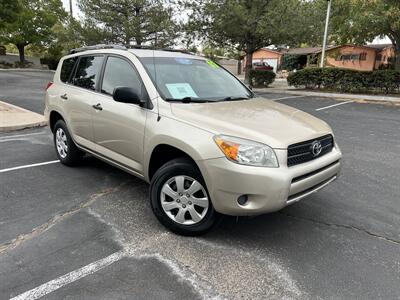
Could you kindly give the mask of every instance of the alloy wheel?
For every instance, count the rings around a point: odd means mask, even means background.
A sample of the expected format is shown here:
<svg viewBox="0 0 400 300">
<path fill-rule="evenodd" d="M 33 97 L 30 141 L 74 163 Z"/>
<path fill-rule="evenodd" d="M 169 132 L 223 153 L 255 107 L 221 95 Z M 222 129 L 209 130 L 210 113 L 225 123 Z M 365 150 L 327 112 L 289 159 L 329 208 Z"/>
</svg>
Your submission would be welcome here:
<svg viewBox="0 0 400 300">
<path fill-rule="evenodd" d="M 68 147 L 66 134 L 62 128 L 58 128 L 56 132 L 56 145 L 58 153 L 62 159 L 66 158 L 68 154 Z"/>
<path fill-rule="evenodd" d="M 209 199 L 206 191 L 202 184 L 196 180 L 188 176 L 176 176 L 168 180 L 163 186 L 161 190 L 161 205 L 164 211 L 170 219 L 180 224 L 187 225 L 192 225 L 200 222 L 206 216 L 209 206 Z"/>
</svg>

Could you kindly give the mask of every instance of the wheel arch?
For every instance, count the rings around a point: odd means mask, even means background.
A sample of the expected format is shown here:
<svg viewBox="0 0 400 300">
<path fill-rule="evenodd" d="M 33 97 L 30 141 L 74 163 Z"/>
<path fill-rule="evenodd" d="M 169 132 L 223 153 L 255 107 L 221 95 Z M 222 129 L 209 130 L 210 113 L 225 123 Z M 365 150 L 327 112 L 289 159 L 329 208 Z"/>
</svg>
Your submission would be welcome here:
<svg viewBox="0 0 400 300">
<path fill-rule="evenodd" d="M 161 166 L 170 161 L 177 158 L 186 158 L 190 160 L 198 169 L 200 172 L 200 169 L 195 160 L 193 153 L 184 150 L 180 147 L 175 145 L 171 145 L 170 143 L 162 143 L 155 146 L 151 152 L 148 159 L 147 170 L 146 175 L 149 182 L 150 182 L 155 173 Z"/>
<path fill-rule="evenodd" d="M 54 127 L 57 121 L 59 120 L 63 120 L 65 123 L 65 118 L 59 112 L 55 110 L 52 110 L 49 115 L 49 125 L 52 132 L 53 132 Z"/>
</svg>

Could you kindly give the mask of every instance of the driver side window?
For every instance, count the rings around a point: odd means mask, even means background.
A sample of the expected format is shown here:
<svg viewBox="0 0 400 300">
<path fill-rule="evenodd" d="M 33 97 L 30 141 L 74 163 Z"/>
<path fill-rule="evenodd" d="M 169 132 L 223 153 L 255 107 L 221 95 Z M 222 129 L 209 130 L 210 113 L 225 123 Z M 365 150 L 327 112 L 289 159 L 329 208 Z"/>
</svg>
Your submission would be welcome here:
<svg viewBox="0 0 400 300">
<path fill-rule="evenodd" d="M 101 89 L 101 93 L 103 93 L 112 96 L 115 88 L 118 87 L 130 87 L 135 89 L 140 96 L 142 89 L 142 83 L 138 74 L 135 68 L 129 63 L 125 60 L 120 58 L 111 56 L 112 57 L 108 57 L 106 65 L 104 72 L 103 80 Z"/>
</svg>

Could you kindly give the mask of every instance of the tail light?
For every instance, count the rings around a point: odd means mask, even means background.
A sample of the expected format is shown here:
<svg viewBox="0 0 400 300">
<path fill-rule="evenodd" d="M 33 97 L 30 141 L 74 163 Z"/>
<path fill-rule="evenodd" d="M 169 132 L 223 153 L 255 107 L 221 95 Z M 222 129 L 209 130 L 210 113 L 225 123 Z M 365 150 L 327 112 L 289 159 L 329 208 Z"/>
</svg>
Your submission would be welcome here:
<svg viewBox="0 0 400 300">
<path fill-rule="evenodd" d="M 51 80 L 50 83 L 49 81 L 45 90 L 47 91 L 53 84 L 53 83 Z"/>
</svg>

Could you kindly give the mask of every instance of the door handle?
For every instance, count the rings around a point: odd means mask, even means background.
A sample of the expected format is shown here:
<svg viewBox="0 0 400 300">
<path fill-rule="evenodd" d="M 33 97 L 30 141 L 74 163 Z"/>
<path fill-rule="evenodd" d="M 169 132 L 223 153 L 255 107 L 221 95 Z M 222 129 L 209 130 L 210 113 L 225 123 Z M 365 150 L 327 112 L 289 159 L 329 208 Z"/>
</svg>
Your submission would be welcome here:
<svg viewBox="0 0 400 300">
<path fill-rule="evenodd" d="M 68 98 L 66 93 L 60 96 L 60 98 L 64 100 L 67 100 Z"/>
<path fill-rule="evenodd" d="M 100 110 L 104 110 L 103 109 L 100 103 L 97 104 L 92 106 L 94 109 L 102 111 Z"/>
</svg>

